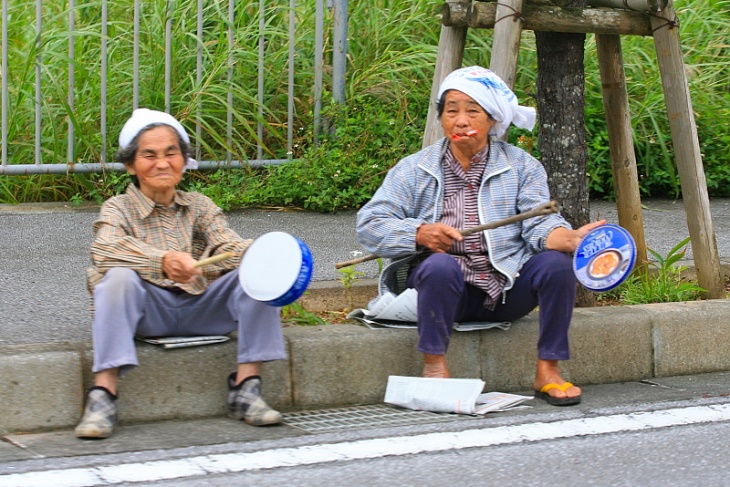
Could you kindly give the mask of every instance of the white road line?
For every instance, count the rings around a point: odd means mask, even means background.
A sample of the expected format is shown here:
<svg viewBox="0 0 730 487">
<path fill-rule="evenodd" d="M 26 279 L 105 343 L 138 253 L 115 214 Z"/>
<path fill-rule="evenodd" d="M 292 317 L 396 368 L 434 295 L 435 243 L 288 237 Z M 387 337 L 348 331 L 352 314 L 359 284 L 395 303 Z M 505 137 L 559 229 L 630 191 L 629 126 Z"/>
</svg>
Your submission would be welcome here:
<svg viewBox="0 0 730 487">
<path fill-rule="evenodd" d="M 0 485 L 4 487 L 85 487 L 111 485 L 121 483 L 149 482 L 214 474 L 234 473 L 245 471 L 404 455 L 507 444 L 651 429 L 682 425 L 726 421 L 730 420 L 730 404 L 692 407 L 551 422 L 540 422 L 509 426 L 398 437 L 394 437 L 276 449 L 249 453 L 234 453 L 199 456 L 178 459 L 83 468 L 73 468 L 0 475 Z"/>
</svg>

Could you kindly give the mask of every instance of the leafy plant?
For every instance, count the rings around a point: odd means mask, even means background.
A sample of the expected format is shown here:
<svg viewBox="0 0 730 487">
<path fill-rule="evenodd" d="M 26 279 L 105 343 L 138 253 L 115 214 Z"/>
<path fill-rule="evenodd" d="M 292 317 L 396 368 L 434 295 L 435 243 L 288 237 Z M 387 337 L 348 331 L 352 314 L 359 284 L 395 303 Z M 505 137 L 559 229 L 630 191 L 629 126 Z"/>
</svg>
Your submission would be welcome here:
<svg viewBox="0 0 730 487">
<path fill-rule="evenodd" d="M 249 207 L 296 207 L 325 212 L 357 208 L 370 198 L 389 168 L 399 159 L 421 148 L 441 27 L 438 17 L 439 5 L 429 0 L 377 0 L 350 3 L 347 46 L 346 101 L 328 106 L 328 93 L 317 101 L 311 92 L 315 70 L 315 0 L 303 0 L 296 4 L 295 90 L 292 153 L 288 155 L 287 80 L 289 10 L 285 2 L 267 2 L 265 33 L 259 31 L 259 8 L 256 3 L 237 3 L 234 22 L 228 20 L 227 7 L 219 2 L 204 3 L 205 26 L 200 38 L 196 32 L 196 2 L 177 2 L 172 12 L 164 0 L 141 3 L 139 106 L 170 110 L 191 132 L 198 160 L 251 160 L 260 146 L 266 156 L 278 159 L 293 158 L 291 163 L 262 168 L 224 169 L 209 173 L 192 171 L 185 176 L 180 188 L 202 191 L 227 210 Z M 73 30 L 68 29 L 69 3 L 58 0 L 44 2 L 43 36 L 35 35 L 35 1 L 10 1 L 8 31 L 8 164 L 77 162 L 109 162 L 116 147 L 116 135 L 132 110 L 130 64 L 134 44 L 133 1 L 109 2 L 107 93 L 106 140 L 101 137 L 101 3 L 75 4 L 78 15 Z M 730 124 L 730 49 L 730 0 L 675 0 L 675 9 L 681 22 L 684 60 L 710 198 L 730 196 Z M 682 197 L 653 38 L 623 35 L 622 46 L 641 195 Z M 122 176 L 73 174 L 66 175 L 0 176 L 0 203 L 49 201 L 98 202 L 123 190 L 126 182 Z M 585 117 L 589 155 L 588 166 L 590 197 L 615 198 L 602 89 L 594 36 L 586 35 L 585 80 Z M 534 106 L 537 55 L 533 31 L 522 32 L 514 89 L 521 104 Z M 492 30 L 468 28 L 463 65 L 490 65 Z M 33 130 L 36 115 L 35 70 L 39 57 L 42 61 L 41 150 L 36 154 Z M 263 113 L 257 109 L 258 40 L 263 35 L 266 40 Z M 68 46 L 72 35 L 75 43 L 75 105 L 68 105 Z M 172 24 L 171 50 L 174 54 L 174 70 L 167 76 L 161 51 L 168 19 Z M 536 155 L 536 133 L 512 129 L 508 139 Z M 332 49 L 328 41 L 323 48 L 324 87 L 330 82 Z M 321 117 L 329 128 L 315 135 L 313 125 L 316 102 L 323 102 Z M 74 133 L 73 155 L 68 153 L 69 125 Z M 196 76 L 198 53 L 202 56 L 202 76 Z M 170 87 L 169 108 L 164 99 L 166 81 Z M 234 45 L 228 43 L 229 28 L 234 32 Z"/>
<path fill-rule="evenodd" d="M 676 264 L 684 257 L 690 238 L 687 237 L 672 248 L 665 257 L 653 250 L 647 249 L 657 262 L 649 262 L 650 269 L 645 272 L 634 272 L 618 289 L 620 300 L 625 304 L 640 304 L 674 302 L 697 300 L 705 290 L 696 283 L 685 279 L 681 275 L 688 267 Z"/>
<path fill-rule="evenodd" d="M 338 270 L 339 275 L 338 279 L 344 286 L 348 304 L 348 309 L 350 310 L 354 309 L 354 301 L 352 291 L 352 284 L 366 275 L 364 273 L 355 269 L 356 265 L 351 265 L 346 267 L 345 267 Z"/>
<path fill-rule="evenodd" d="M 284 322 L 290 322 L 299 325 L 308 326 L 325 325 L 325 321 L 316 314 L 307 310 L 297 301 L 296 301 L 288 305 L 282 307 L 281 312 L 281 320 Z"/>
</svg>

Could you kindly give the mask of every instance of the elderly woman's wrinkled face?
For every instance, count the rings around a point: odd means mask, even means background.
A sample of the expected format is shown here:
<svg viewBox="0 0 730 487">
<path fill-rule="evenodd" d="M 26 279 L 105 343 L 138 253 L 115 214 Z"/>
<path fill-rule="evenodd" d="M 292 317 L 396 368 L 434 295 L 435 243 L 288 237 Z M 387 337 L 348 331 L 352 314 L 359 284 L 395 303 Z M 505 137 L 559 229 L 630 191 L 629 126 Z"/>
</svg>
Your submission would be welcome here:
<svg viewBox="0 0 730 487">
<path fill-rule="evenodd" d="M 485 148 L 488 142 L 488 135 L 495 122 L 475 100 L 462 92 L 455 90 L 445 92 L 444 106 L 441 121 L 445 136 L 454 144 L 468 148 L 475 152 Z"/>
<path fill-rule="evenodd" d="M 177 132 L 171 126 L 159 126 L 146 131 L 139 136 L 137 152 L 133 164 L 127 166 L 127 171 L 133 175 L 137 175 L 141 192 L 157 202 L 157 195 L 174 193 L 176 185 L 181 181 L 185 162 L 185 157 L 181 150 Z"/>
</svg>

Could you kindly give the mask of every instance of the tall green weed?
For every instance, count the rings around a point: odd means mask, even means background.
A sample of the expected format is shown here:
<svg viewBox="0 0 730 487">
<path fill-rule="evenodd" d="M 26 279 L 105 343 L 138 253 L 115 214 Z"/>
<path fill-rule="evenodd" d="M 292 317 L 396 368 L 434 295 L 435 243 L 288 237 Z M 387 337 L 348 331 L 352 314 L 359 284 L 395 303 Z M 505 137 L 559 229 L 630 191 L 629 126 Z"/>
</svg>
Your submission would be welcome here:
<svg viewBox="0 0 730 487">
<path fill-rule="evenodd" d="M 682 273 L 689 268 L 678 263 L 685 257 L 686 247 L 690 241 L 689 236 L 676 245 L 664 256 L 651 249 L 646 249 L 655 260 L 648 263 L 649 269 L 642 270 L 635 270 L 623 284 L 606 294 L 607 299 L 616 299 L 622 304 L 628 305 L 690 301 L 700 299 L 705 290 L 695 282 L 684 278 Z"/>
<path fill-rule="evenodd" d="M 315 101 L 312 92 L 314 73 L 314 0 L 297 1 L 296 13 L 294 151 L 287 155 L 287 102 L 288 6 L 280 2 L 266 2 L 264 108 L 261 115 L 256 101 L 259 3 L 237 3 L 234 23 L 228 22 L 228 2 L 206 1 L 203 36 L 197 37 L 193 1 L 178 1 L 171 15 L 173 67 L 170 77 L 170 111 L 190 129 L 201 159 L 220 161 L 254 159 L 259 145 L 267 158 L 286 159 L 290 154 L 296 162 L 274 167 L 187 173 L 182 187 L 203 191 L 227 209 L 256 206 L 300 207 L 319 212 L 358 207 L 372 195 L 390 165 L 421 147 L 441 26 L 438 14 L 442 3 L 426 0 L 379 0 L 349 3 L 347 98 L 343 106 L 330 106 L 326 95 L 322 114 L 330 128 L 315 138 L 313 127 Z M 58 0 L 44 1 L 44 35 L 36 39 L 34 0 L 19 0 L 10 4 L 8 32 L 9 58 L 9 163 L 31 164 L 36 158 L 33 133 L 35 106 L 34 91 L 36 55 L 43 65 L 41 163 L 68 163 L 66 136 L 71 123 L 76 137 L 72 158 L 73 162 L 95 162 L 113 159 L 118 131 L 131 112 L 132 0 L 109 3 L 109 43 L 108 140 L 101 141 L 101 79 L 100 2 L 78 5 L 75 29 L 75 105 L 68 104 L 68 5 Z M 730 126 L 726 123 L 730 116 L 730 0 L 679 0 L 674 3 L 680 20 L 681 40 L 710 196 L 730 196 Z M 624 35 L 622 43 L 641 195 L 677 197 L 681 195 L 653 39 Z M 0 202 L 12 203 L 49 200 L 99 201 L 121 190 L 127 179 L 107 174 L 83 175 L 0 177 Z M 586 36 L 586 115 L 589 186 L 593 198 L 614 198 L 606 123 L 593 35 Z M 141 105 L 165 110 L 164 30 L 170 2 L 157 0 L 142 3 L 139 100 Z M 514 90 L 523 105 L 534 105 L 537 57 L 533 32 L 523 31 Z M 491 29 L 468 29 L 463 63 L 489 66 L 491 56 Z M 331 18 L 325 19 L 324 87 L 331 85 Z M 536 132 L 513 130 L 509 138 L 536 154 Z M 196 75 L 197 48 L 202 48 L 203 69 L 200 81 Z M 235 31 L 233 49 L 228 48 L 228 27 Z M 228 81 L 229 68 L 233 73 L 233 82 Z"/>
</svg>

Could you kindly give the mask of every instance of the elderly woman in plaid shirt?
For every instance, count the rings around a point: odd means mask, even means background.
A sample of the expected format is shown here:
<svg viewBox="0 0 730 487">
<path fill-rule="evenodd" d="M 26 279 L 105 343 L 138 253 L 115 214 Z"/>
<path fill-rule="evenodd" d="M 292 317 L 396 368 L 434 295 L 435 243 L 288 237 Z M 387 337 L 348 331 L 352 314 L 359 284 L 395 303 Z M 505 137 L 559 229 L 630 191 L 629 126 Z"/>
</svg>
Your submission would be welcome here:
<svg viewBox="0 0 730 487">
<path fill-rule="evenodd" d="M 581 390 L 563 378 L 557 361 L 569 359 L 568 331 L 575 299 L 576 283 L 570 255 L 589 231 L 605 222 L 595 222 L 575 230 L 558 214 L 543 216 L 463 237 L 458 230 L 502 219 L 533 209 L 550 201 L 546 172 L 541 164 L 526 152 L 499 139 L 511 124 L 531 130 L 535 122 L 535 110 L 519 105 L 513 92 L 492 71 L 475 66 L 454 71 L 445 78 L 438 90 L 437 106 L 445 137 L 417 153 L 406 157 L 391 169 L 375 195 L 358 213 L 357 229 L 359 240 L 367 250 L 380 256 L 396 259 L 383 273 L 381 288 L 397 292 L 410 287 L 417 291 L 418 350 L 424 354 L 424 377 L 450 377 L 445 358 L 454 321 L 511 321 L 524 316 L 539 305 L 540 325 L 534 386 L 536 396 L 556 406 L 580 403 Z"/>
<path fill-rule="evenodd" d="M 89 390 L 84 414 L 75 431 L 79 438 L 105 438 L 111 436 L 117 421 L 117 378 L 138 365 L 134 337 L 215 335 L 238 331 L 237 370 L 228 377 L 228 405 L 231 416 L 256 426 L 280 423 L 283 415 L 268 406 L 261 396 L 261 362 L 286 358 L 278 309 L 254 300 L 242 291 L 236 271 L 243 254 L 252 241 L 241 237 L 228 226 L 222 210 L 202 194 L 176 190 L 186 167 L 194 167 L 197 163 L 190 156 L 189 137 L 181 124 L 168 113 L 138 108 L 120 132 L 118 157 L 134 180 L 126 192 L 105 202 L 93 227 L 94 239 L 91 248 L 92 267 L 88 270 L 88 286 L 93 298 L 94 314 L 92 331 L 94 355 L 94 386 Z M 196 268 L 196 260 L 229 251 L 233 258 Z"/>
</svg>

